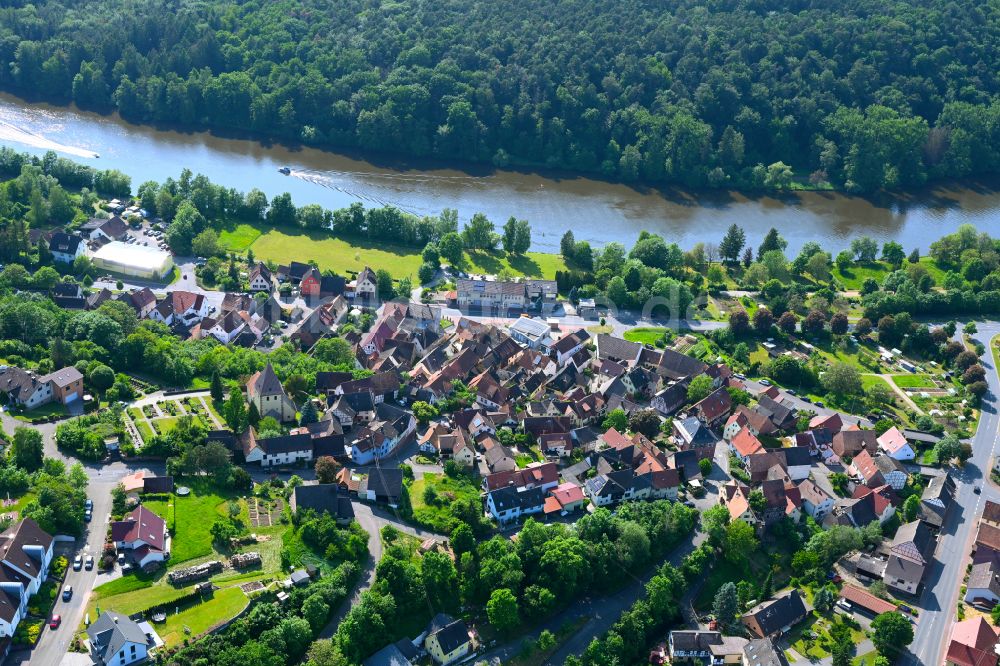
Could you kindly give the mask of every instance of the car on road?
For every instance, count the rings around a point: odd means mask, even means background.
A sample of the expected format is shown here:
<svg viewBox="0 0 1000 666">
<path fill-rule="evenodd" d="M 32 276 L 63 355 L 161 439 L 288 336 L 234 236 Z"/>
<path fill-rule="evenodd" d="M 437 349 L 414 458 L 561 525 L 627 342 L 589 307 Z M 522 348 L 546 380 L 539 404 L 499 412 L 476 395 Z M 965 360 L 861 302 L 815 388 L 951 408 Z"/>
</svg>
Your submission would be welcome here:
<svg viewBox="0 0 1000 666">
<path fill-rule="evenodd" d="M 793 396 L 797 395 L 795 390 L 791 389 L 786 389 L 786 393 Z"/>
<path fill-rule="evenodd" d="M 734 375 L 733 375 L 736 379 L 745 380 L 746 378 L 745 374 L 739 373 L 734 373 Z"/>
<path fill-rule="evenodd" d="M 823 408 L 826 406 L 825 405 L 822 401 L 818 400 L 817 399 L 814 403 L 817 407 Z"/>
<path fill-rule="evenodd" d="M 88 498 L 85 503 L 85 509 L 88 510 L 92 510 L 93 508 L 93 500 Z"/>
<path fill-rule="evenodd" d="M 759 381 L 759 385 L 760 384 L 764 386 L 770 386 L 773 384 L 767 379 L 762 379 L 760 380 Z"/>
<path fill-rule="evenodd" d="M 980 486 L 976 486 L 973 490 L 974 494 L 978 494 L 977 495 L 981 494 L 982 491 Z"/>
<path fill-rule="evenodd" d="M 912 613 L 912 609 L 908 606 L 904 604 L 901 604 L 897 607 L 899 611 L 906 613 Z"/>
<path fill-rule="evenodd" d="M 92 555 L 88 555 L 85 560 L 85 565 L 84 565 L 86 570 L 92 570 L 94 567 L 94 558 Z"/>
<path fill-rule="evenodd" d="M 71 585 L 67 585 L 63 587 L 62 597 L 63 601 L 69 601 L 72 597 L 73 593 L 73 589 Z"/>
<path fill-rule="evenodd" d="M 61 622 L 61 615 L 57 614 L 53 614 L 48 626 L 52 629 L 56 629 L 60 626 Z"/>
<path fill-rule="evenodd" d="M 74 557 L 73 564 L 73 571 L 79 571 L 82 567 L 83 561 L 82 556 L 78 554 Z"/>
<path fill-rule="evenodd" d="M 85 517 L 84 515 L 85 522 L 91 522 L 92 518 L 92 510 L 88 508 L 85 512 Z"/>
</svg>

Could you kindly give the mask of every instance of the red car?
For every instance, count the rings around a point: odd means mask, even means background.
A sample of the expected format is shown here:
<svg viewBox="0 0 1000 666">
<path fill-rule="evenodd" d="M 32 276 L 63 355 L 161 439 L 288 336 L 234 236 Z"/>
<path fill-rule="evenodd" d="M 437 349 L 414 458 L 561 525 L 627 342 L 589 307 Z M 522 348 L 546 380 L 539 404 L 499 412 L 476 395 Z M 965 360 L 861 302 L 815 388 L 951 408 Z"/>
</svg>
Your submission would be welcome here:
<svg viewBox="0 0 1000 666">
<path fill-rule="evenodd" d="M 61 616 L 58 614 L 54 614 L 51 619 L 49 625 L 51 629 L 55 629 L 59 627 L 61 623 Z"/>
</svg>

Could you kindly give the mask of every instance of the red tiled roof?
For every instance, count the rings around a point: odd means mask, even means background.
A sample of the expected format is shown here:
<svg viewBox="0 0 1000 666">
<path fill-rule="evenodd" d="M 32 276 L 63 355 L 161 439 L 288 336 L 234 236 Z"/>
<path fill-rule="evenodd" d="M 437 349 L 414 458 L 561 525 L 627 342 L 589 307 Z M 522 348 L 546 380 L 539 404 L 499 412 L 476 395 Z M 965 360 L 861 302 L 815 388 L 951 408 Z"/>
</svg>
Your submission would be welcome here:
<svg viewBox="0 0 1000 666">
<path fill-rule="evenodd" d="M 840 591 L 840 596 L 848 601 L 874 613 L 879 614 L 896 610 L 896 605 L 880 598 L 861 588 L 846 583 Z"/>
</svg>

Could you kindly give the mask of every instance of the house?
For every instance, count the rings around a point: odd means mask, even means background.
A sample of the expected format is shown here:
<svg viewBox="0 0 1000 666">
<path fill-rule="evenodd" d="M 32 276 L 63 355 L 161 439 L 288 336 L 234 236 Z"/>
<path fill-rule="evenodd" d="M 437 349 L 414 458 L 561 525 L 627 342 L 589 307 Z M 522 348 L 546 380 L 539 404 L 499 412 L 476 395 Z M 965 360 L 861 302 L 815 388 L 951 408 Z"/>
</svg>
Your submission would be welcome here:
<svg viewBox="0 0 1000 666">
<path fill-rule="evenodd" d="M 573 439 L 571 433 L 549 433 L 539 437 L 538 442 L 542 453 L 547 456 L 553 456 L 562 458 L 571 456 L 573 448 Z"/>
<path fill-rule="evenodd" d="M 742 658 L 747 639 L 733 636 L 723 636 L 719 631 L 687 630 L 670 631 L 668 638 L 668 645 L 671 664 L 685 664 L 721 666 L 728 664 L 739 664 Z"/>
<path fill-rule="evenodd" d="M 0 393 L 4 393 L 11 404 L 19 405 L 27 409 L 35 408 L 55 401 L 65 405 L 83 397 L 83 376 L 75 367 L 69 366 L 43 376 L 12 366 L 0 367 Z"/>
<path fill-rule="evenodd" d="M 867 613 L 873 617 L 886 612 L 891 612 L 897 610 L 897 606 L 893 603 L 880 598 L 871 593 L 866 590 L 851 584 L 844 584 L 839 594 L 840 598 L 844 600 L 854 608 L 857 608 Z"/>
<path fill-rule="evenodd" d="M 931 477 L 921 496 L 920 519 L 937 529 L 942 527 L 948 511 L 954 503 L 955 483 L 948 473 L 944 473 Z M 991 505 L 998 506 L 987 500 L 984 512 L 984 520 Z"/>
<path fill-rule="evenodd" d="M 508 326 L 508 332 L 514 340 L 532 350 L 540 350 L 547 354 L 552 343 L 551 334 L 551 329 L 545 321 L 535 318 L 522 316 Z"/>
<path fill-rule="evenodd" d="M 750 432 L 749 428 L 745 427 L 730 440 L 729 445 L 730 453 L 739 458 L 745 465 L 751 456 L 757 455 L 763 453 L 765 449 L 762 443 Z"/>
<path fill-rule="evenodd" d="M 88 304 L 87 298 L 85 298 L 83 290 L 77 283 L 69 281 L 63 281 L 55 284 L 50 291 L 50 297 L 56 305 L 64 309 L 85 309 Z"/>
<path fill-rule="evenodd" d="M 509 281 L 492 281 L 473 279 L 458 279 L 457 284 L 457 304 L 460 309 L 474 308 L 483 310 L 494 309 L 507 311 L 512 310 L 524 310 L 526 305 L 526 289 L 524 283 Z"/>
<path fill-rule="evenodd" d="M 25 518 L 6 529 L 0 536 L 0 644 L 9 642 L 20 622 L 26 616 L 30 597 L 35 594 L 46 580 L 53 555 L 54 538 L 42 530 L 32 518 Z"/>
<path fill-rule="evenodd" d="M 504 524 L 517 521 L 524 516 L 542 512 L 545 504 L 545 492 L 539 487 L 520 487 L 509 485 L 490 491 L 486 497 L 486 512 L 499 523 Z"/>
<path fill-rule="evenodd" d="M 487 493 L 499 488 L 510 486 L 517 488 L 531 488 L 538 487 L 544 492 L 558 485 L 559 479 L 558 467 L 552 461 L 543 463 L 532 463 L 528 467 L 507 472 L 499 472 L 485 476 L 482 481 L 483 490 Z"/>
<path fill-rule="evenodd" d="M 139 567 L 144 567 L 148 564 L 165 561 L 169 556 L 169 541 L 165 521 L 143 505 L 139 505 L 121 521 L 112 521 L 111 526 L 111 538 L 119 552 L 128 551 L 130 556 Z"/>
<path fill-rule="evenodd" d="M 353 293 L 354 300 L 369 301 L 373 301 L 377 299 L 378 290 L 377 283 L 377 277 L 375 273 L 371 268 L 366 266 L 357 276 L 354 286 Z"/>
<path fill-rule="evenodd" d="M 355 515 L 353 506 L 347 493 L 341 491 L 339 484 L 299 485 L 293 489 L 289 502 L 289 506 L 293 513 L 302 510 L 312 510 L 319 514 L 326 512 L 335 519 L 338 524 L 347 525 L 353 520 Z"/>
<path fill-rule="evenodd" d="M 915 452 L 902 432 L 897 427 L 892 427 L 876 439 L 878 448 L 888 456 L 898 461 L 906 461 L 913 460 L 916 456 Z"/>
<path fill-rule="evenodd" d="M 361 481 L 358 491 L 359 497 L 368 501 L 388 505 L 394 508 L 398 506 L 401 497 L 405 490 L 403 484 L 403 471 L 397 467 L 371 467 L 363 469 L 365 476 Z"/>
<path fill-rule="evenodd" d="M 877 448 L 877 436 L 875 432 L 870 430 L 842 430 L 833 435 L 832 440 L 832 449 L 837 456 L 842 460 L 846 458 L 852 458 L 857 455 L 863 450 L 874 452 Z"/>
<path fill-rule="evenodd" d="M 701 422 L 707 426 L 711 427 L 719 423 L 728 416 L 732 406 L 732 399 L 727 389 L 724 387 L 718 389 L 694 405 L 693 410 L 695 414 Z"/>
<path fill-rule="evenodd" d="M 614 505 L 624 501 L 644 499 L 649 497 L 651 490 L 651 480 L 648 475 L 637 475 L 633 469 L 622 469 L 598 475 L 586 481 L 584 488 L 592 503 L 597 507 Z"/>
<path fill-rule="evenodd" d="M 560 368 L 571 358 L 585 346 L 590 339 L 590 334 L 582 328 L 567 334 L 551 345 L 550 350 Z"/>
<path fill-rule="evenodd" d="M 452 620 L 448 617 L 448 622 L 442 626 L 429 632 L 424 642 L 425 648 L 435 662 L 443 666 L 453 663 L 467 655 L 471 651 L 472 642 L 470 633 L 468 628 L 463 620 Z"/>
<path fill-rule="evenodd" d="M 709 367 L 705 363 L 695 358 L 670 349 L 665 349 L 659 358 L 656 368 L 656 373 L 667 380 L 679 381 L 688 379 L 703 373 Z"/>
<path fill-rule="evenodd" d="M 835 504 L 835 499 L 821 487 L 810 479 L 804 479 L 798 486 L 803 508 L 809 516 L 813 518 L 820 525 L 827 515 L 832 511 Z"/>
<path fill-rule="evenodd" d="M 287 266 L 278 266 L 278 279 L 283 281 L 287 280 L 293 284 L 298 284 L 306 274 L 312 267 L 311 265 L 295 261 L 293 261 Z"/>
<path fill-rule="evenodd" d="M 85 256 L 86 250 L 86 245 L 81 237 L 70 235 L 64 232 L 55 232 L 49 242 L 49 248 L 54 260 L 61 263 L 72 264 L 78 256 Z"/>
<path fill-rule="evenodd" d="M 997 629 L 991 626 L 983 616 L 979 615 L 953 624 L 945 659 L 945 666 L 998 666 L 998 655 L 995 649 L 998 639 Z"/>
<path fill-rule="evenodd" d="M 683 382 L 673 382 L 654 394 L 650 406 L 664 416 L 671 416 L 681 407 L 687 402 L 687 384 Z"/>
<path fill-rule="evenodd" d="M 133 308 L 140 319 L 148 317 L 152 311 L 156 307 L 157 301 L 155 295 L 148 287 L 143 287 L 142 289 L 134 290 L 126 296 L 120 298 L 129 304 Z"/>
<path fill-rule="evenodd" d="M 154 640 L 139 623 L 135 622 L 127 616 L 111 610 L 106 610 L 86 629 L 89 640 L 91 657 L 96 664 L 103 666 L 123 666 L 144 661 L 147 657 L 149 649 L 155 646 Z"/>
<path fill-rule="evenodd" d="M 251 435 L 252 445 L 244 448 L 244 458 L 247 463 L 259 463 L 262 468 L 277 466 L 291 465 L 301 462 L 307 462 L 312 460 L 314 456 L 314 449 L 311 435 L 307 432 L 303 433 L 283 435 L 266 438 L 257 438 L 255 431 L 251 428 L 244 435 Z"/>
<path fill-rule="evenodd" d="M 275 285 L 275 277 L 269 268 L 263 262 L 258 262 L 250 269 L 248 278 L 250 291 L 255 292 L 273 293 Z"/>
<path fill-rule="evenodd" d="M 843 429 L 844 425 L 843 420 L 839 413 L 835 412 L 828 415 L 818 415 L 812 418 L 809 423 L 809 430 L 824 430 L 832 437 Z"/>
<path fill-rule="evenodd" d="M 771 637 L 784 633 L 807 616 L 807 608 L 799 592 L 794 589 L 770 600 L 763 602 L 755 606 L 742 616 L 742 621 L 750 634 L 759 638 Z"/>
<path fill-rule="evenodd" d="M 255 406 L 261 418 L 270 416 L 281 422 L 288 422 L 295 419 L 297 409 L 294 403 L 285 391 L 280 381 L 277 377 L 270 362 L 268 362 L 263 370 L 256 373 L 248 380 L 246 387 L 248 401 Z"/>
<path fill-rule="evenodd" d="M 643 348 L 642 344 L 629 341 L 603 333 L 596 336 L 596 345 L 598 358 L 602 360 L 608 360 L 628 365 L 635 365 L 638 361 Z"/>
<path fill-rule="evenodd" d="M 119 216 L 115 215 L 108 219 L 96 218 L 91 218 L 78 229 L 81 235 L 90 240 L 99 241 L 99 240 L 112 241 L 120 240 L 124 239 L 128 231 L 128 226 Z"/>
<path fill-rule="evenodd" d="M 751 639 L 744 648 L 741 666 L 790 666 L 785 656 L 784 651 L 777 646 L 771 638 L 762 638 L 760 639 Z"/>
<path fill-rule="evenodd" d="M 370 657 L 362 662 L 362 666 L 410 666 L 417 661 L 418 655 L 418 651 L 415 645 L 409 639 L 403 638 L 391 644 L 380 650 Z"/>
<path fill-rule="evenodd" d="M 878 455 L 873 459 L 874 463 L 885 483 L 897 491 L 904 488 L 909 477 L 909 473 L 899 460 L 887 455 Z"/>
<path fill-rule="evenodd" d="M 1000 563 L 992 560 L 972 565 L 966 587 L 965 602 L 990 609 L 1000 601 Z"/>
<path fill-rule="evenodd" d="M 369 423 L 354 432 L 349 443 L 350 456 L 356 464 L 367 465 L 393 454 L 398 446 L 409 440 L 410 436 L 414 434 L 416 426 L 416 420 L 410 412 L 399 407 L 388 403 L 382 403 L 375 406 L 375 418 Z"/>
<path fill-rule="evenodd" d="M 698 418 L 693 416 L 682 419 L 675 419 L 672 424 L 673 435 L 681 450 L 688 450 L 696 452 L 699 459 L 710 459 L 714 457 L 717 441 L 715 436 L 708 427 L 703 424 Z"/>
<path fill-rule="evenodd" d="M 547 514 L 550 513 L 550 507 L 558 507 L 558 510 L 564 515 L 583 507 L 586 498 L 583 489 L 574 483 L 565 482 L 549 491 L 549 496 L 545 502 L 545 510 Z"/>
<path fill-rule="evenodd" d="M 906 485 L 909 475 L 902 463 L 888 455 L 880 454 L 873 456 L 866 448 L 854 457 L 848 469 L 849 473 L 857 480 L 870 487 L 875 487 L 887 484 L 895 490 L 900 490 Z"/>
<path fill-rule="evenodd" d="M 898 592 L 915 595 L 920 587 L 925 573 L 930 563 L 935 544 L 934 536 L 929 526 L 923 521 L 917 520 L 900 526 L 890 546 L 890 553 L 883 579 L 888 587 Z"/>
<path fill-rule="evenodd" d="M 217 339 L 220 343 L 227 345 L 231 344 L 243 334 L 247 327 L 247 321 L 241 316 L 239 311 L 234 310 L 230 310 L 218 318 L 205 317 L 202 321 L 201 326 L 201 330 Z"/>
</svg>

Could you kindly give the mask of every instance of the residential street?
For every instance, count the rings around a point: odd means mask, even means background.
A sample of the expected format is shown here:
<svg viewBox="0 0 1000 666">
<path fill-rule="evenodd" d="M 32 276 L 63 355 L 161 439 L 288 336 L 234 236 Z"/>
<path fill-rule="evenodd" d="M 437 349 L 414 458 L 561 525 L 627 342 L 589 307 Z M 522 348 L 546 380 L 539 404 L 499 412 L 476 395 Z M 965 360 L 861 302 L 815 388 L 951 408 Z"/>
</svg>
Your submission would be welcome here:
<svg viewBox="0 0 1000 666">
<path fill-rule="evenodd" d="M 955 614 L 961 586 L 976 525 L 986 500 L 1000 501 L 1000 491 L 989 481 L 990 461 L 996 451 L 1000 424 L 997 411 L 997 399 L 1000 394 L 1000 382 L 989 346 L 990 340 L 1000 332 L 1000 322 L 977 323 L 978 331 L 973 337 L 988 347 L 980 361 L 986 370 L 989 392 L 984 396 L 981 420 L 973 440 L 973 456 L 962 469 L 952 471 L 957 485 L 955 506 L 942 529 L 934 562 L 925 579 L 924 589 L 917 605 L 921 610 L 915 629 L 914 641 L 898 662 L 904 666 L 941 664 Z M 977 485 L 983 490 L 980 496 L 973 492 Z"/>
</svg>

